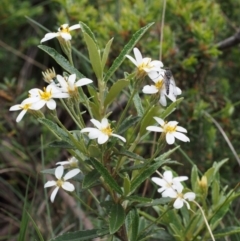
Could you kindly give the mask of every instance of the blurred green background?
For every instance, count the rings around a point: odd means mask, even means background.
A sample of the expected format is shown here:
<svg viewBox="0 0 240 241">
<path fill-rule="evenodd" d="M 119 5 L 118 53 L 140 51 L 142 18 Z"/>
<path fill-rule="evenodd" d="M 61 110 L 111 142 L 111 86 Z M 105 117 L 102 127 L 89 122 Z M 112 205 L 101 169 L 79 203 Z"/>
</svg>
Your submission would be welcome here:
<svg viewBox="0 0 240 241">
<path fill-rule="evenodd" d="M 48 144 L 55 138 L 35 120 L 28 114 L 18 125 L 15 120 L 18 113 L 8 111 L 11 106 L 19 103 L 27 97 L 27 91 L 34 87 L 40 87 L 45 86 L 41 72 L 49 68 L 54 67 L 57 73 L 61 74 L 62 70 L 52 59 L 36 47 L 47 31 L 55 32 L 60 25 L 64 23 L 75 24 L 81 21 L 86 23 L 93 31 L 102 49 L 109 39 L 115 37 L 107 64 L 109 68 L 123 47 L 137 30 L 150 22 L 156 23 L 137 45 L 145 57 L 149 56 L 153 59 L 159 59 L 159 47 L 160 33 L 163 32 L 162 58 L 164 65 L 171 68 L 177 85 L 183 90 L 184 100 L 179 107 L 171 116 L 171 120 L 177 120 L 181 126 L 185 127 L 188 131 L 191 142 L 187 144 L 180 144 L 184 153 L 178 152 L 173 155 L 173 159 L 177 160 L 184 165 L 174 167 L 179 174 L 190 175 L 191 166 L 188 157 L 203 172 L 211 166 L 214 161 L 219 161 L 225 158 L 229 158 L 228 163 L 221 169 L 222 183 L 233 188 L 240 180 L 239 156 L 240 146 L 240 93 L 240 48 L 237 38 L 227 49 L 221 42 L 235 35 L 239 30 L 240 14 L 240 2 L 235 0 L 210 0 L 206 1 L 172 0 L 167 0 L 164 29 L 161 29 L 161 22 L 163 6 L 163 1 L 155 0 L 83 0 L 27 1 L 1 0 L 0 15 L 0 102 L 1 106 L 0 113 L 1 152 L 0 159 L 0 218 L 0 240 L 16 240 L 21 228 L 21 222 L 24 205 L 46 239 L 63 231 L 78 229 L 83 223 L 74 215 L 70 205 L 59 198 L 51 207 L 51 211 L 47 214 L 48 207 L 44 196 L 42 170 L 44 166 L 50 168 L 58 161 L 64 160 L 69 156 L 66 150 L 48 148 Z M 88 55 L 80 31 L 74 31 L 72 44 L 79 53 L 74 54 L 75 67 L 89 78 L 95 79 L 89 63 L 86 59 Z M 229 215 L 223 222 L 223 226 L 233 222 L 239 224 L 240 210 L 240 203 L 238 199 L 232 206 L 232 211 L 236 216 Z M 123 78 L 125 71 L 131 72 L 134 68 L 127 59 L 114 78 Z M 68 128 L 74 128 L 73 124 L 64 111 L 58 110 L 60 118 Z M 57 39 L 53 39 L 44 43 L 62 53 Z M 30 221 L 26 240 L 34 240 L 35 234 L 32 222 Z M 236 157 L 219 129 L 223 130 L 229 142 L 236 149 Z M 137 152 L 148 155 L 148 146 L 140 146 Z M 233 240 L 239 240 L 237 236 L 232 236 Z"/>
</svg>

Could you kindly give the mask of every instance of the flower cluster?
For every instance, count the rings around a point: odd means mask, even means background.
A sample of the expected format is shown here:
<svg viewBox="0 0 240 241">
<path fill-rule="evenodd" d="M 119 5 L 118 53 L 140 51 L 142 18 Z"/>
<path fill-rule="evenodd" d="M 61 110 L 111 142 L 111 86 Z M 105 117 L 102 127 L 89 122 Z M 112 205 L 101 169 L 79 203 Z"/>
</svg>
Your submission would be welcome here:
<svg viewBox="0 0 240 241">
<path fill-rule="evenodd" d="M 191 192 L 188 192 L 184 194 L 182 192 L 184 188 L 181 182 L 186 180 L 189 178 L 185 176 L 175 177 L 173 177 L 173 175 L 171 171 L 165 171 L 162 178 L 154 177 L 153 176 L 152 181 L 162 188 L 157 189 L 159 193 L 162 193 L 162 197 L 169 197 L 175 199 L 174 203 L 173 205 L 175 209 L 179 209 L 183 207 L 184 203 L 185 203 L 188 209 L 190 209 L 190 204 L 186 201 L 193 201 L 196 197 L 195 193 Z"/>
<path fill-rule="evenodd" d="M 28 110 L 35 110 L 35 111 L 39 110 L 46 105 L 50 110 L 56 109 L 56 101 L 53 99 L 60 98 L 70 98 L 74 92 L 77 93 L 77 87 L 83 86 L 92 83 L 93 81 L 89 79 L 85 78 L 79 79 L 76 83 L 76 74 L 73 74 L 68 77 L 64 77 L 60 75 L 56 75 L 57 83 L 54 82 L 54 75 L 52 75 L 52 71 L 47 70 L 43 75 L 45 80 L 47 79 L 50 84 L 42 89 L 44 90 L 36 88 L 29 90 L 29 98 L 25 99 L 21 104 L 15 105 L 10 108 L 10 111 L 22 110 L 15 121 L 19 122 Z M 50 80 L 49 76 L 52 78 Z"/>
</svg>

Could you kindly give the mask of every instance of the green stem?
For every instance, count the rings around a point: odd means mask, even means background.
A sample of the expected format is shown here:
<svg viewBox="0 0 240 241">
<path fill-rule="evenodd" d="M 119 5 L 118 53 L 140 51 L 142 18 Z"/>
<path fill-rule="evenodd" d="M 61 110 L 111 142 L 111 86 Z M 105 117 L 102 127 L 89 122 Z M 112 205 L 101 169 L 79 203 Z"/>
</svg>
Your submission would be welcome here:
<svg viewBox="0 0 240 241">
<path fill-rule="evenodd" d="M 119 126 L 122 122 L 123 118 L 124 118 L 129 107 L 131 103 L 133 98 L 137 92 L 137 91 L 135 88 L 131 95 L 124 110 L 121 115 L 117 124 L 116 129 L 115 127 L 116 131 L 117 131 L 119 127 Z"/>
</svg>

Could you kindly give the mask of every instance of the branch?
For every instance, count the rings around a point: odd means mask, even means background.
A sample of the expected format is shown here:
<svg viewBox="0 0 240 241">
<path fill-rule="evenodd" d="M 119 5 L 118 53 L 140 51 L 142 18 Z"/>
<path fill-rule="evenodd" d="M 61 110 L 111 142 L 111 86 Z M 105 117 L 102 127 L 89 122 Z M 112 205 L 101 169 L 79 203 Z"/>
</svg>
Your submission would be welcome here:
<svg viewBox="0 0 240 241">
<path fill-rule="evenodd" d="M 218 43 L 217 42 L 217 47 L 219 50 L 223 50 L 234 46 L 240 43 L 240 30 L 232 36 Z"/>
</svg>

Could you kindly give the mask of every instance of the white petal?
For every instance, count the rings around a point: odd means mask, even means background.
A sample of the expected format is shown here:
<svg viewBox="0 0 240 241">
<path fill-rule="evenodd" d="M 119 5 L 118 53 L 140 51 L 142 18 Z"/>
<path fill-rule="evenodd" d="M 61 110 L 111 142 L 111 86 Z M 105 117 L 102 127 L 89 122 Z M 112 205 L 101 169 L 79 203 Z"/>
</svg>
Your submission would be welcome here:
<svg viewBox="0 0 240 241">
<path fill-rule="evenodd" d="M 160 126 L 164 126 L 165 123 L 164 120 L 158 117 L 153 117 L 158 123 Z"/>
<path fill-rule="evenodd" d="M 167 184 L 165 180 L 161 178 L 156 177 L 152 177 L 151 180 L 158 185 L 162 187 L 165 187 Z"/>
<path fill-rule="evenodd" d="M 111 136 L 114 136 L 120 139 L 124 142 L 126 142 L 126 139 L 123 137 L 119 135 L 115 134 L 112 133 Z"/>
<path fill-rule="evenodd" d="M 137 66 L 142 63 L 143 57 L 142 59 L 142 55 L 138 48 L 134 48 L 133 50 L 137 65 Z"/>
<path fill-rule="evenodd" d="M 76 74 L 73 74 L 68 77 L 68 82 L 70 86 L 73 86 L 76 80 Z"/>
<path fill-rule="evenodd" d="M 99 129 L 101 129 L 102 128 L 101 124 L 98 120 L 94 119 L 89 120 Z"/>
<path fill-rule="evenodd" d="M 62 166 L 58 166 L 55 170 L 55 175 L 58 180 L 61 179 L 64 171 L 64 167 Z"/>
<path fill-rule="evenodd" d="M 70 34 L 69 33 L 61 32 L 59 33 L 61 37 L 67 41 L 71 40 L 72 38 Z"/>
<path fill-rule="evenodd" d="M 101 122 L 101 127 L 103 128 L 107 128 L 109 125 L 109 123 L 107 118 L 103 118 Z"/>
<path fill-rule="evenodd" d="M 188 192 L 184 194 L 184 199 L 186 199 L 190 201 L 193 201 L 195 199 L 196 195 L 196 194 L 192 192 Z"/>
<path fill-rule="evenodd" d="M 53 191 L 50 198 L 51 202 L 53 203 L 57 193 L 59 189 L 59 187 L 56 187 Z"/>
<path fill-rule="evenodd" d="M 56 109 L 56 104 L 55 100 L 51 99 L 47 101 L 46 104 L 49 109 L 52 110 Z"/>
<path fill-rule="evenodd" d="M 176 96 L 170 91 L 171 92 L 167 95 L 166 96 L 173 102 L 177 101 L 176 100 Z"/>
<path fill-rule="evenodd" d="M 74 185 L 69 182 L 65 182 L 62 184 L 62 188 L 67 191 L 71 192 L 75 190 L 75 189 Z"/>
<path fill-rule="evenodd" d="M 40 41 L 41 43 L 47 41 L 56 37 L 59 36 L 59 33 L 47 33 L 44 38 Z"/>
<path fill-rule="evenodd" d="M 166 170 L 163 174 L 164 179 L 169 183 L 172 183 L 173 175 L 171 171 L 169 169 L 167 172 Z"/>
<path fill-rule="evenodd" d="M 186 176 L 181 176 L 177 177 L 174 177 L 173 179 L 174 183 L 175 181 L 179 182 L 183 181 L 188 180 L 188 177 Z"/>
<path fill-rule="evenodd" d="M 86 127 L 88 128 L 84 128 L 79 132 L 83 133 L 88 132 L 92 132 L 96 130 L 99 131 L 98 129 L 90 127 Z"/>
<path fill-rule="evenodd" d="M 92 128 L 91 132 L 89 132 L 89 135 L 88 135 L 90 139 L 95 139 L 99 137 L 101 134 L 102 136 L 102 132 L 99 130 L 95 128 Z"/>
<path fill-rule="evenodd" d="M 159 91 L 156 87 L 155 85 L 150 85 L 152 86 L 149 85 L 147 85 L 143 87 L 142 92 L 146 94 L 154 94 L 158 92 Z"/>
<path fill-rule="evenodd" d="M 40 89 L 36 88 L 32 89 L 28 91 L 30 93 L 31 97 L 36 97 L 40 95 L 40 93 L 44 92 Z"/>
<path fill-rule="evenodd" d="M 20 122 L 25 114 L 26 114 L 27 110 L 22 110 L 17 117 L 16 122 Z"/>
<path fill-rule="evenodd" d="M 166 98 L 164 94 L 161 94 L 159 101 L 162 106 L 167 106 L 167 102 Z"/>
<path fill-rule="evenodd" d="M 177 193 L 174 189 L 170 188 L 168 188 L 162 193 L 162 197 L 166 197 L 175 198 L 179 195 Z"/>
<path fill-rule="evenodd" d="M 151 65 L 153 65 L 158 68 L 161 69 L 162 66 L 163 68 L 163 63 L 161 61 L 157 60 L 153 60 L 152 62 L 151 60 Z"/>
<path fill-rule="evenodd" d="M 85 78 L 83 78 L 79 80 L 75 83 L 75 86 L 79 87 L 89 84 L 93 82 L 91 79 Z"/>
<path fill-rule="evenodd" d="M 63 161 L 61 162 L 57 162 L 56 165 L 67 165 L 71 163 L 68 161 Z"/>
<path fill-rule="evenodd" d="M 174 143 L 175 141 L 174 135 L 171 133 L 167 133 L 166 136 L 166 142 L 170 145 Z"/>
<path fill-rule="evenodd" d="M 180 126 L 177 126 L 176 129 L 176 131 L 187 133 L 187 130 L 184 128 Z"/>
<path fill-rule="evenodd" d="M 184 142 L 190 142 L 190 140 L 186 135 L 179 132 L 175 132 L 174 134 L 175 138 L 176 138 Z"/>
<path fill-rule="evenodd" d="M 160 127 L 153 126 L 149 126 L 145 129 L 149 131 L 159 132 L 163 132 L 163 129 Z"/>
<path fill-rule="evenodd" d="M 50 181 L 49 180 L 46 184 L 45 182 L 44 188 L 55 186 L 56 186 L 56 181 L 52 181 L 54 180 Z"/>
<path fill-rule="evenodd" d="M 15 111 L 22 110 L 22 105 L 20 104 L 16 104 L 18 105 L 13 105 L 15 106 L 10 107 L 9 111 Z"/>
<path fill-rule="evenodd" d="M 76 168 L 71 170 L 67 173 L 66 174 L 63 179 L 66 180 L 67 180 L 77 175 L 80 171 L 80 169 Z"/>
<path fill-rule="evenodd" d="M 44 100 L 40 100 L 32 104 L 31 109 L 36 110 L 38 110 L 42 108 L 46 103 L 46 101 Z"/>
<path fill-rule="evenodd" d="M 180 95 L 182 94 L 182 90 L 178 87 L 175 87 L 174 91 L 174 95 L 177 95 L 175 96 Z"/>
<path fill-rule="evenodd" d="M 148 76 L 156 83 L 159 79 L 163 79 L 164 72 L 154 71 L 152 71 L 148 73 Z"/>
<path fill-rule="evenodd" d="M 107 135 L 102 133 L 98 138 L 98 144 L 104 144 L 109 138 L 109 136 Z"/>
<path fill-rule="evenodd" d="M 57 93 L 53 93 L 52 97 L 55 98 L 69 98 L 69 94 L 67 93 L 59 92 Z M 61 92 L 61 89 L 60 90 Z"/>
<path fill-rule="evenodd" d="M 124 55 L 137 67 L 138 66 L 136 60 L 132 57 L 128 55 Z"/>
<path fill-rule="evenodd" d="M 175 209 L 179 209 L 183 207 L 183 200 L 179 198 L 177 198 L 174 203 L 173 205 Z"/>
<path fill-rule="evenodd" d="M 69 27 L 69 31 L 70 31 L 81 28 L 81 25 L 80 24 L 77 24 L 73 25 Z"/>
<path fill-rule="evenodd" d="M 68 85 L 64 78 L 62 77 L 64 76 L 58 75 L 56 77 L 60 84 L 63 88 L 68 89 Z"/>
<path fill-rule="evenodd" d="M 178 122 L 176 121 L 169 121 L 167 124 L 167 125 L 175 127 L 176 125 L 177 127 Z"/>
</svg>

